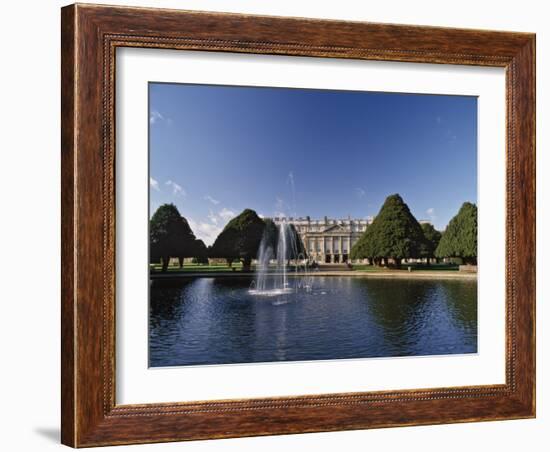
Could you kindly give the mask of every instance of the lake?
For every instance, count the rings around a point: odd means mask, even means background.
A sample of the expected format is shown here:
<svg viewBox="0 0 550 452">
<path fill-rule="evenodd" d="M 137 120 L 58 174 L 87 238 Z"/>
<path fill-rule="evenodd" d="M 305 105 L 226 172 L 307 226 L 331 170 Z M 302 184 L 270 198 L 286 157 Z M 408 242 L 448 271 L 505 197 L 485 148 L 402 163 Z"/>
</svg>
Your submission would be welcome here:
<svg viewBox="0 0 550 452">
<path fill-rule="evenodd" d="M 249 293 L 253 277 L 192 277 L 177 279 L 154 280 L 151 284 L 149 326 L 149 363 L 150 367 L 219 364 L 389 357 L 477 353 L 477 280 L 439 279 L 435 280 L 336 276 L 316 277 L 310 289 L 267 297 Z"/>
</svg>

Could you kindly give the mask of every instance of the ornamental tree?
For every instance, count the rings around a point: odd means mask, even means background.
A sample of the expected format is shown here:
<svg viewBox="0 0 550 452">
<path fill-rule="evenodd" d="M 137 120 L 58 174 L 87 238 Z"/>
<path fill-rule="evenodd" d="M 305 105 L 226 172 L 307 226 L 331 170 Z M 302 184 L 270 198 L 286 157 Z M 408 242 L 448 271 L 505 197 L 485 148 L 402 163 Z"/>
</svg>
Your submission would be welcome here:
<svg viewBox="0 0 550 452">
<path fill-rule="evenodd" d="M 477 264 L 477 206 L 469 202 L 464 202 L 456 216 L 452 218 L 442 236 L 438 246 L 435 251 L 435 256 L 440 258 L 449 257 L 456 257 L 461 258 L 466 264 Z"/>
<path fill-rule="evenodd" d="M 281 238 L 280 236 L 282 231 L 285 231 L 286 246 L 285 255 L 287 260 L 303 258 L 303 259 L 307 258 L 306 250 L 302 240 L 298 232 L 293 224 L 289 223 L 287 228 L 282 229 L 281 227 L 277 225 L 270 219 L 264 219 L 265 226 L 261 243 L 261 247 L 265 250 L 270 250 L 268 256 L 264 255 L 263 259 L 273 259 L 278 258 L 279 247 Z M 257 255 L 258 259 L 262 259 L 262 256 Z"/>
<path fill-rule="evenodd" d="M 202 240 L 197 239 L 194 243 L 193 252 L 193 263 L 200 264 L 204 264 L 209 265 L 208 256 L 208 250 L 206 246 Z"/>
<path fill-rule="evenodd" d="M 374 263 L 379 261 L 380 259 L 377 255 L 375 244 L 373 237 L 373 232 L 371 231 L 372 225 L 366 227 L 366 229 L 360 238 L 352 247 L 350 251 L 350 259 L 361 259 L 368 258 L 371 265 Z"/>
<path fill-rule="evenodd" d="M 287 251 L 287 257 L 290 259 L 307 259 L 307 253 L 306 248 L 302 240 L 300 235 L 293 224 L 290 224 L 287 243 L 289 243 L 289 248 Z"/>
<path fill-rule="evenodd" d="M 427 264 L 430 265 L 430 259 L 435 258 L 435 251 L 440 241 L 442 234 L 434 228 L 434 226 L 428 223 L 422 223 L 421 226 L 424 236 L 425 240 L 420 250 L 420 257 L 423 257 L 427 259 Z"/>
<path fill-rule="evenodd" d="M 186 219 L 181 216 L 177 208 L 174 204 L 164 204 L 159 207 L 151 218 L 150 223 L 150 256 L 151 262 L 157 262 L 162 259 L 162 270 L 164 273 L 167 269 L 170 257 L 192 257 L 194 252 L 196 239 Z"/>
<path fill-rule="evenodd" d="M 408 207 L 397 193 L 387 197 L 380 211 L 372 223 L 351 250 L 351 259 L 369 258 L 371 261 L 378 262 L 383 258 L 386 262 L 389 258 L 394 260 L 396 266 L 400 266 L 402 258 L 410 258 L 419 257 L 421 248 L 425 241 L 421 226 L 411 213 Z"/>
<path fill-rule="evenodd" d="M 245 209 L 243 212 L 229 222 L 215 240 L 210 253 L 210 257 L 224 258 L 229 262 L 240 259 L 243 264 L 243 271 L 250 271 L 252 259 L 256 257 L 265 226 L 264 221 L 258 216 L 256 212 L 250 209 Z"/>
<path fill-rule="evenodd" d="M 269 255 L 265 259 L 272 259 L 276 258 L 277 249 L 279 236 L 279 229 L 277 225 L 270 219 L 264 219 L 264 223 L 265 225 L 263 233 L 261 242 L 261 246 L 266 250 L 270 249 Z"/>
</svg>

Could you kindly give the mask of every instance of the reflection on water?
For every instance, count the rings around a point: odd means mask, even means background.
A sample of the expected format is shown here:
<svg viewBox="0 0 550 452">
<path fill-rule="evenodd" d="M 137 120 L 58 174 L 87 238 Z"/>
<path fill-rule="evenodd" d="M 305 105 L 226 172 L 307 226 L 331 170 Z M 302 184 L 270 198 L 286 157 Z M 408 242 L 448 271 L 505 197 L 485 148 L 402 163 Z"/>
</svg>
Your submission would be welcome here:
<svg viewBox="0 0 550 452">
<path fill-rule="evenodd" d="M 477 282 L 473 280 L 445 280 L 383 279 L 340 277 L 317 277 L 314 291 L 285 294 L 275 297 L 260 297 L 249 293 L 250 278 L 223 277 L 211 278 L 202 277 L 173 281 L 154 281 L 151 288 L 149 327 L 149 358 L 151 367 L 208 364 L 240 363 L 307 360 L 477 353 Z"/>
</svg>

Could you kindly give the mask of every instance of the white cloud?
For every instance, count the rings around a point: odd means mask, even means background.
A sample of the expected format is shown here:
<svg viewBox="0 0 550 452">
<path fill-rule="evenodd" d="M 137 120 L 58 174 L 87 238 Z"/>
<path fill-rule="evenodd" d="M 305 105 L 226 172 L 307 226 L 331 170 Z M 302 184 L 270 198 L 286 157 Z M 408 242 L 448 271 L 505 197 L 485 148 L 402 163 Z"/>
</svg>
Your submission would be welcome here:
<svg viewBox="0 0 550 452">
<path fill-rule="evenodd" d="M 177 183 L 170 180 L 166 181 L 166 185 L 170 186 L 172 189 L 172 194 L 175 196 L 181 195 L 179 196 L 185 197 L 187 194 L 183 187 L 178 184 Z"/>
<path fill-rule="evenodd" d="M 210 195 L 206 195 L 205 194 L 204 199 L 210 202 L 215 205 L 217 205 L 221 202 L 219 200 L 215 199 L 211 196 Z"/>
<path fill-rule="evenodd" d="M 160 191 L 160 189 L 158 181 L 151 177 L 150 178 L 150 187 L 157 191 Z"/>
<path fill-rule="evenodd" d="M 220 209 L 222 210 L 218 213 L 219 217 L 220 217 L 227 222 L 229 220 L 237 215 L 236 212 L 233 211 L 224 207 L 224 208 Z"/>
<path fill-rule="evenodd" d="M 218 218 L 211 209 L 208 216 L 208 217 L 210 221 L 214 224 L 218 224 Z"/>
<path fill-rule="evenodd" d="M 223 227 L 211 223 L 199 221 L 196 221 L 190 218 L 187 218 L 189 224 L 192 230 L 196 237 L 204 242 L 206 246 L 212 245 L 219 234 L 223 229 Z"/>
<path fill-rule="evenodd" d="M 149 121 L 151 125 L 157 124 L 163 122 L 170 126 L 173 122 L 171 118 L 166 117 L 163 115 L 157 110 L 153 109 L 150 114 L 149 117 Z"/>
<path fill-rule="evenodd" d="M 164 116 L 159 112 L 156 110 L 152 110 L 150 114 L 149 120 L 150 124 L 155 124 L 163 120 L 164 120 Z"/>
<path fill-rule="evenodd" d="M 356 189 L 355 187 L 355 192 L 357 196 L 357 197 L 362 198 L 366 195 L 366 191 L 362 188 L 361 187 L 357 187 Z"/>
<path fill-rule="evenodd" d="M 426 211 L 426 213 L 430 219 L 430 221 L 434 222 L 437 217 L 436 218 L 436 213 L 434 208 L 432 207 L 433 208 L 428 208 Z"/>
<path fill-rule="evenodd" d="M 210 209 L 206 219 L 197 219 L 187 218 L 190 225 L 196 237 L 204 241 L 207 246 L 212 244 L 228 222 L 230 220 L 238 214 L 230 209 L 224 207 L 217 213 Z"/>
<path fill-rule="evenodd" d="M 212 245 L 217 237 L 222 231 L 227 223 L 238 214 L 234 211 L 225 207 L 216 213 L 211 208 L 206 218 L 197 218 L 195 219 L 187 217 L 190 226 L 197 238 L 203 240 L 206 245 Z"/>
</svg>

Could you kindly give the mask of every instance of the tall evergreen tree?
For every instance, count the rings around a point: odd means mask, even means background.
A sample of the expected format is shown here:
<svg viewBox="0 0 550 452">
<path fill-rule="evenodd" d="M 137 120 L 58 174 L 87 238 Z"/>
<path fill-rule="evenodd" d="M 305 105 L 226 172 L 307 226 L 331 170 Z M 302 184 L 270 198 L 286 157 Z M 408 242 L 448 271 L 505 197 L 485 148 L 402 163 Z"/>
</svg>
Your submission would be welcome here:
<svg viewBox="0 0 550 452">
<path fill-rule="evenodd" d="M 477 264 L 477 207 L 474 203 L 464 202 L 456 216 L 452 218 L 442 236 L 438 246 L 435 252 L 435 256 L 440 258 L 449 257 L 456 257 L 461 258 L 465 263 L 472 264 Z"/>
<path fill-rule="evenodd" d="M 390 258 L 394 261 L 396 266 L 400 266 L 402 258 L 408 258 L 419 257 L 421 248 L 425 241 L 421 226 L 411 213 L 408 207 L 397 193 L 387 197 L 380 211 L 372 223 L 351 250 L 351 259 L 368 258 L 375 261 Z"/>
<path fill-rule="evenodd" d="M 208 257 L 208 250 L 206 246 L 202 240 L 195 240 L 192 253 L 193 257 L 193 263 L 202 264 L 209 264 Z M 180 265 L 181 267 L 181 262 Z"/>
<path fill-rule="evenodd" d="M 441 238 L 442 234 L 434 228 L 434 226 L 428 223 L 422 223 L 421 226 L 424 235 L 425 241 L 421 248 L 420 253 L 420 257 L 426 258 L 428 266 L 430 263 L 430 259 L 436 258 L 435 251 L 438 245 Z"/>
<path fill-rule="evenodd" d="M 243 264 L 243 271 L 250 271 L 252 259 L 256 258 L 265 225 L 264 221 L 258 216 L 256 212 L 250 209 L 246 209 L 241 213 L 230 221 L 216 239 L 211 249 L 210 254 L 211 257 L 224 258 L 230 262 L 240 259 Z"/>
<path fill-rule="evenodd" d="M 150 221 L 150 256 L 151 262 L 157 262 L 160 258 L 162 261 L 162 271 L 166 271 L 170 257 L 191 257 L 195 247 L 195 237 L 186 219 L 181 216 L 177 208 L 174 204 L 163 204 L 155 212 Z"/>
<path fill-rule="evenodd" d="M 293 224 L 289 224 L 290 248 L 287 252 L 287 256 L 291 259 L 307 258 L 307 253 L 306 248 L 302 240 L 300 235 Z"/>
<path fill-rule="evenodd" d="M 262 239 L 265 247 L 271 249 L 271 257 L 276 258 L 277 247 L 278 243 L 279 235 L 279 227 L 270 219 L 264 219 L 265 226 Z"/>
</svg>

